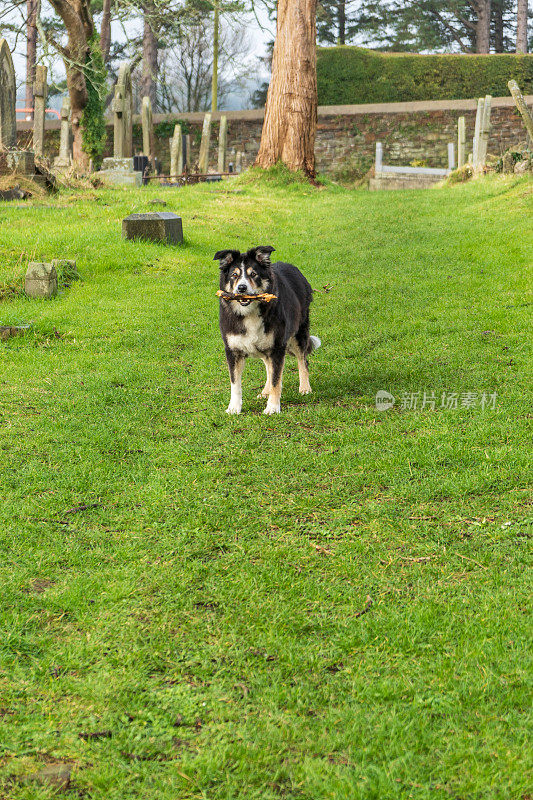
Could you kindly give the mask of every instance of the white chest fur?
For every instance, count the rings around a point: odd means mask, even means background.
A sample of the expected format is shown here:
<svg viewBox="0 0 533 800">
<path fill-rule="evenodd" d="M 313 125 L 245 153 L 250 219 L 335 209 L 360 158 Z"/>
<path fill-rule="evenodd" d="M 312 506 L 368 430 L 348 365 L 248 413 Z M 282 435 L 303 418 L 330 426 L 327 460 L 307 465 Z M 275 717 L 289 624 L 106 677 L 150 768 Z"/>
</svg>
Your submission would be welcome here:
<svg viewBox="0 0 533 800">
<path fill-rule="evenodd" d="M 226 336 L 228 345 L 231 349 L 238 350 L 248 355 L 259 357 L 272 348 L 274 339 L 273 332 L 266 333 L 261 315 L 255 310 L 242 318 L 242 322 L 245 329 L 244 333 L 240 334 L 229 334 Z"/>
</svg>

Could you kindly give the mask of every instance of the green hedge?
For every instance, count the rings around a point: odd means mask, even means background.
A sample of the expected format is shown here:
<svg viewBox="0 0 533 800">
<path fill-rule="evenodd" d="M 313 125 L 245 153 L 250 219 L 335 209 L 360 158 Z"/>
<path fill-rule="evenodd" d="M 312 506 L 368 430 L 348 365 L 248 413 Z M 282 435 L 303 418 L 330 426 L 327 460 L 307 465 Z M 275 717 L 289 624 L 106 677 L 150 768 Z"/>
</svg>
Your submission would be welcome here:
<svg viewBox="0 0 533 800">
<path fill-rule="evenodd" d="M 318 100 L 320 105 L 397 102 L 402 101 L 473 98 L 489 94 L 495 97 L 510 95 L 506 83 L 511 79 L 515 79 L 524 94 L 533 94 L 533 55 L 498 54 L 494 55 L 461 55 L 441 54 L 433 55 L 382 53 L 349 46 L 318 49 L 317 75 L 318 79 Z"/>
</svg>

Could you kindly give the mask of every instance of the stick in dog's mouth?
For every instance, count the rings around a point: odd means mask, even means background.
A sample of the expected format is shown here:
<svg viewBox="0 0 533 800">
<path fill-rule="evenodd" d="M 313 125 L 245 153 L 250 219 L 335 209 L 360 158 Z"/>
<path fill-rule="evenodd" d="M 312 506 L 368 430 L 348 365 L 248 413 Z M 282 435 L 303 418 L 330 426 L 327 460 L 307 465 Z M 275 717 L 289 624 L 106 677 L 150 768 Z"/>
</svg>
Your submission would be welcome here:
<svg viewBox="0 0 533 800">
<path fill-rule="evenodd" d="M 270 302 L 278 298 L 276 295 L 265 293 L 253 295 L 237 294 L 229 293 L 219 289 L 216 294 L 223 299 L 229 301 L 234 300 L 238 301 L 242 305 L 247 305 L 254 300 L 259 300 L 263 302 Z"/>
</svg>

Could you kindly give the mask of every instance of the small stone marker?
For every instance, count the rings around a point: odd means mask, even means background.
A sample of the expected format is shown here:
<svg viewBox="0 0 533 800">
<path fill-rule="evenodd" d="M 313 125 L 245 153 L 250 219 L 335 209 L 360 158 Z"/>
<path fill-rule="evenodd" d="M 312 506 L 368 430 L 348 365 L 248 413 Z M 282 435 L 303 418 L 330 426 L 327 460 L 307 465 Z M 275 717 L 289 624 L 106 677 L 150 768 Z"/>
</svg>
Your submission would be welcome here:
<svg viewBox="0 0 533 800">
<path fill-rule="evenodd" d="M 17 143 L 16 126 L 16 85 L 14 68 L 10 50 L 8 45 L 5 39 L 0 38 L 0 148 L 15 148 Z"/>
<path fill-rule="evenodd" d="M 167 212 L 153 212 L 155 213 L 132 214 L 125 218 L 122 223 L 122 233 L 124 238 L 129 239 L 142 239 L 159 242 L 164 242 L 170 244 L 180 244 L 183 242 L 182 219 L 173 213 Z"/>
<path fill-rule="evenodd" d="M 465 163 L 466 141 L 465 116 L 460 116 L 458 119 L 458 153 L 457 164 L 458 168 L 461 168 Z"/>
<path fill-rule="evenodd" d="M 58 280 L 56 268 L 53 263 L 39 262 L 30 262 L 26 273 L 25 282 L 25 292 L 29 297 L 38 298 L 44 298 L 48 299 L 57 294 L 58 286 Z"/>
<path fill-rule="evenodd" d="M 171 180 L 176 181 L 179 175 L 183 174 L 183 145 L 182 128 L 180 124 L 175 124 L 174 133 L 172 138 L 170 141 L 170 151 L 171 161 L 170 174 Z"/>
<path fill-rule="evenodd" d="M 235 169 L 236 173 L 240 173 L 242 170 L 242 151 L 237 151 L 236 156 Z"/>
<path fill-rule="evenodd" d="M 227 141 L 228 125 L 227 118 L 224 114 L 220 120 L 219 138 L 218 157 L 218 172 L 223 174 L 226 170 L 227 152 Z"/>
<path fill-rule="evenodd" d="M 30 326 L 28 325 L 19 326 L 1 325 L 0 328 L 0 341 L 6 341 L 13 337 L 24 335 Z"/>
<path fill-rule="evenodd" d="M 209 149 L 211 125 L 211 113 L 207 112 L 204 117 L 198 165 L 200 175 L 201 174 L 207 174 L 209 163 Z"/>
<path fill-rule="evenodd" d="M 502 170 L 504 174 L 512 174 L 514 171 L 514 163 L 515 165 L 513 154 L 509 151 L 504 153 L 502 160 Z"/>
<path fill-rule="evenodd" d="M 42 157 L 44 153 L 45 121 L 45 113 L 47 98 L 47 67 L 42 65 L 36 65 L 36 76 L 33 84 L 34 104 L 34 119 L 33 142 L 33 149 L 36 156 Z"/>
<path fill-rule="evenodd" d="M 148 156 L 149 161 L 153 166 L 155 157 L 152 104 L 149 96 L 142 97 L 142 125 L 143 147 L 143 152 L 145 156 Z"/>
<path fill-rule="evenodd" d="M 60 148 L 59 151 L 59 156 L 54 159 L 54 167 L 59 168 L 68 168 L 71 163 L 71 145 L 70 122 L 70 100 L 67 95 L 63 100 L 61 110 Z"/>
<path fill-rule="evenodd" d="M 489 139 L 491 127 L 490 119 L 491 113 L 491 104 L 492 98 L 490 95 L 486 95 L 483 102 L 483 111 L 481 119 L 481 123 L 477 154 L 477 167 L 478 171 L 482 171 L 485 166 Z"/>
</svg>

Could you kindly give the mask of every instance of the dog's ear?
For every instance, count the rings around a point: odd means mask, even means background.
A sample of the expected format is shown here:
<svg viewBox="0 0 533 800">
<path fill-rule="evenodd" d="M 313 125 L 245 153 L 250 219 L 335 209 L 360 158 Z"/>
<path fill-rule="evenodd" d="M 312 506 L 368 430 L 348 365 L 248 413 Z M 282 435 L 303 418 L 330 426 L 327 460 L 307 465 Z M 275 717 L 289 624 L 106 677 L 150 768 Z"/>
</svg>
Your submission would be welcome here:
<svg viewBox="0 0 533 800">
<path fill-rule="evenodd" d="M 254 258 L 261 264 L 265 266 L 270 266 L 271 262 L 270 255 L 276 249 L 272 246 L 268 245 L 269 246 L 259 246 L 254 249 Z"/>
<path fill-rule="evenodd" d="M 240 254 L 238 251 L 228 250 L 223 250 L 216 253 L 213 260 L 219 260 L 220 269 L 226 269 L 237 260 Z"/>
</svg>

